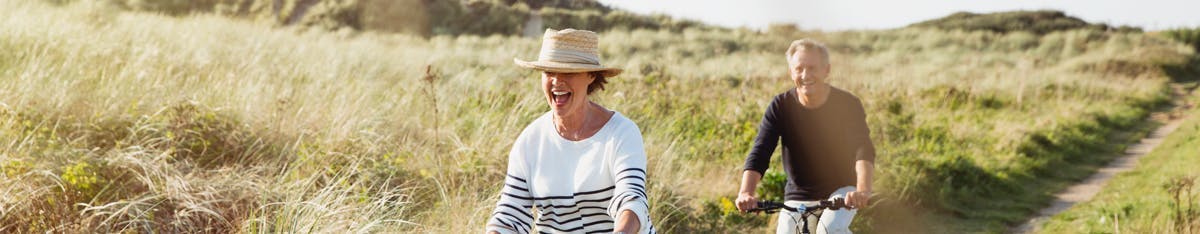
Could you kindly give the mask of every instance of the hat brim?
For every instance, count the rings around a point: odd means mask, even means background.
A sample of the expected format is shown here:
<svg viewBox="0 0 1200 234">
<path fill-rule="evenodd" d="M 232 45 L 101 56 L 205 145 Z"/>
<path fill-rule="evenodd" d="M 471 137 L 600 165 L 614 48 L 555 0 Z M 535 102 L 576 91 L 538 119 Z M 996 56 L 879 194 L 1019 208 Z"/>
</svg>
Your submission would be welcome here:
<svg viewBox="0 0 1200 234">
<path fill-rule="evenodd" d="M 615 76 L 623 72 L 623 70 L 618 68 L 610 68 L 592 64 L 566 63 L 543 61 L 525 61 L 515 58 L 513 59 L 514 63 L 519 66 L 543 71 L 567 73 L 589 72 L 602 71 L 605 78 Z"/>
</svg>

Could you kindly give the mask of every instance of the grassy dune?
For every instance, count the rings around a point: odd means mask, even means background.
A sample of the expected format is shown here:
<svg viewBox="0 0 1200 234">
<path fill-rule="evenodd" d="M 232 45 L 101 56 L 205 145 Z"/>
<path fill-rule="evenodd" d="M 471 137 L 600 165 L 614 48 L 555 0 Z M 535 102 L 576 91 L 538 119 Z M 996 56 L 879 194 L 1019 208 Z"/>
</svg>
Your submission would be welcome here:
<svg viewBox="0 0 1200 234">
<path fill-rule="evenodd" d="M 537 73 L 512 66 L 511 57 L 534 58 L 540 41 L 530 38 L 461 36 L 424 38 L 368 33 L 306 31 L 203 15 L 176 17 L 122 11 L 85 2 L 56 7 L 33 1 L 0 0 L 0 83 L 0 231 L 153 231 L 280 232 L 405 231 L 461 233 L 479 231 L 493 208 L 510 144 L 526 124 L 548 109 L 537 87 Z M 650 161 L 650 190 L 654 222 L 667 232 L 767 230 L 767 216 L 734 214 L 728 201 L 735 193 L 741 164 L 761 114 L 771 97 L 789 88 L 783 54 L 790 40 L 808 36 L 828 42 L 834 53 L 832 83 L 863 98 L 879 153 L 876 207 L 861 213 L 856 231 L 999 231 L 1046 202 L 1049 193 L 1106 159 L 1103 154 L 1121 149 L 1118 130 L 1131 127 L 1164 98 L 1168 78 L 1159 66 L 1185 63 L 1194 52 L 1185 45 L 1148 35 L 1081 30 L 1036 34 L 901 29 L 878 31 L 760 33 L 740 31 L 614 31 L 601 35 L 604 61 L 628 69 L 595 97 L 597 102 L 631 118 L 642 128 Z"/>
</svg>

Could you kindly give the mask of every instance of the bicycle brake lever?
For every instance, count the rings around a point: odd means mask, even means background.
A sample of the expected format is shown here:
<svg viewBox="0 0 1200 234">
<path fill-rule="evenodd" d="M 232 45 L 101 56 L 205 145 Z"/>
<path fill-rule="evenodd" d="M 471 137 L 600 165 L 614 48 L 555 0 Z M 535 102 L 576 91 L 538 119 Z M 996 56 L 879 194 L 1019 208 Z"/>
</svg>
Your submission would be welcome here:
<svg viewBox="0 0 1200 234">
<path fill-rule="evenodd" d="M 828 209 L 835 210 L 839 210 L 845 208 L 851 208 L 845 204 L 845 200 L 844 199 L 839 197 L 840 198 L 833 198 L 835 199 L 824 201 L 829 203 L 828 208 Z"/>
</svg>

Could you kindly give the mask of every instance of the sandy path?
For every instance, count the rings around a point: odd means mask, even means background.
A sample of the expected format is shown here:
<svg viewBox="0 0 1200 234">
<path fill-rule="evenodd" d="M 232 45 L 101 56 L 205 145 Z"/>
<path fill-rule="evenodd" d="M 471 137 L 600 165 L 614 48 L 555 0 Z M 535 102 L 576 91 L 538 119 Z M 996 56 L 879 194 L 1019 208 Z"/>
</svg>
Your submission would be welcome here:
<svg viewBox="0 0 1200 234">
<path fill-rule="evenodd" d="M 1113 160 L 1086 179 L 1061 191 L 1055 195 L 1056 199 L 1050 206 L 1042 209 L 1033 217 L 1021 225 L 1011 230 L 1010 233 L 1036 233 L 1041 224 L 1049 218 L 1069 208 L 1077 203 L 1089 200 L 1099 192 L 1114 175 L 1133 169 L 1137 165 L 1138 159 L 1152 151 L 1158 145 L 1184 121 L 1183 115 L 1194 105 L 1185 101 L 1196 87 L 1186 88 L 1181 85 L 1172 85 L 1173 92 L 1171 104 L 1163 111 L 1159 111 L 1152 114 L 1149 121 L 1155 121 L 1163 124 L 1137 143 L 1127 148 L 1123 156 Z"/>
</svg>

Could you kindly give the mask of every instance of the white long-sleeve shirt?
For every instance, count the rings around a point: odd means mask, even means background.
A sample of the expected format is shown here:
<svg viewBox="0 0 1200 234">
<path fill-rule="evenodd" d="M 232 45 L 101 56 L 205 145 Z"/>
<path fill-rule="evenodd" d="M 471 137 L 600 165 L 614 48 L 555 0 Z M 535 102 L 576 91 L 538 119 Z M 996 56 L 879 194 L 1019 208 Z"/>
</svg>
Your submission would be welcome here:
<svg viewBox="0 0 1200 234">
<path fill-rule="evenodd" d="M 592 137 L 579 141 L 572 141 L 562 138 L 555 129 L 551 113 L 547 112 L 527 126 L 517 139 L 509 154 L 507 174 L 496 208 L 485 230 L 503 233 L 611 233 L 617 216 L 627 209 L 634 213 L 641 225 L 640 233 L 655 233 L 649 218 L 649 208 L 646 191 L 646 157 L 640 129 L 631 121 L 616 111 L 609 121 Z"/>
</svg>

